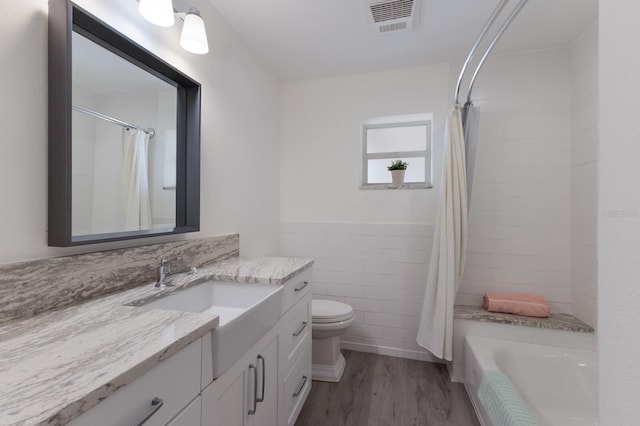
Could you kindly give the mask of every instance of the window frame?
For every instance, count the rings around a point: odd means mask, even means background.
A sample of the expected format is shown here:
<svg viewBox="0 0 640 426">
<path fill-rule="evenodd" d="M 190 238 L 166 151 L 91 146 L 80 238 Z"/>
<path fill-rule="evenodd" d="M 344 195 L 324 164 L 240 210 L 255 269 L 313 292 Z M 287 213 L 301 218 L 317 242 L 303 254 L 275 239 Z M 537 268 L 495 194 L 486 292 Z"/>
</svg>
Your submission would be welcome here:
<svg viewBox="0 0 640 426">
<path fill-rule="evenodd" d="M 403 189 L 432 188 L 432 169 L 431 164 L 432 142 L 433 137 L 432 132 L 432 126 L 433 122 L 432 118 L 426 118 L 417 120 L 403 121 L 399 119 L 387 122 L 364 123 L 362 126 L 362 163 L 361 184 L 360 189 Z M 425 181 L 406 183 L 397 187 L 391 186 L 391 183 L 368 183 L 368 161 L 375 159 L 389 159 L 390 161 L 398 159 L 420 157 L 424 156 L 425 166 Z M 405 127 L 414 127 L 417 126 L 426 126 L 426 139 L 425 151 L 398 151 L 375 153 L 367 153 L 367 132 L 371 129 L 383 129 Z"/>
</svg>

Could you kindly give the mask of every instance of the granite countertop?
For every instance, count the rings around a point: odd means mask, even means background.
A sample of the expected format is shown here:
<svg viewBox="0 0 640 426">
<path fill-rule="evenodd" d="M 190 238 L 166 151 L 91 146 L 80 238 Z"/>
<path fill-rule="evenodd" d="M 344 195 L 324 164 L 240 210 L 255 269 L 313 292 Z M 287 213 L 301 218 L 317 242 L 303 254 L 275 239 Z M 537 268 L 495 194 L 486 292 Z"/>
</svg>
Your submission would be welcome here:
<svg viewBox="0 0 640 426">
<path fill-rule="evenodd" d="M 219 317 L 213 313 L 194 313 L 164 310 L 147 309 L 131 306 L 191 286 L 208 279 L 271 284 L 280 284 L 313 264 L 311 259 L 285 258 L 235 258 L 202 268 L 197 275 L 177 274 L 173 276 L 174 287 L 159 290 L 149 283 L 136 288 L 81 304 L 46 313 L 27 319 L 13 321 L 0 325 L 0 424 L 4 426 L 13 425 L 54 425 L 65 424 L 202 336 L 218 325 Z"/>
<path fill-rule="evenodd" d="M 286 257 L 259 257 L 249 258 L 238 257 L 231 259 L 219 262 L 209 267 L 203 269 L 201 272 L 205 274 L 211 279 L 222 281 L 273 284 L 282 284 L 298 273 L 309 268 L 313 265 L 313 260 L 308 258 Z"/>
<path fill-rule="evenodd" d="M 547 318 L 538 318 L 504 313 L 490 312 L 481 307 L 461 305 L 454 306 L 454 318 L 459 319 L 486 322 L 533 327 L 576 332 L 593 333 L 594 328 L 570 314 L 552 314 Z"/>
</svg>

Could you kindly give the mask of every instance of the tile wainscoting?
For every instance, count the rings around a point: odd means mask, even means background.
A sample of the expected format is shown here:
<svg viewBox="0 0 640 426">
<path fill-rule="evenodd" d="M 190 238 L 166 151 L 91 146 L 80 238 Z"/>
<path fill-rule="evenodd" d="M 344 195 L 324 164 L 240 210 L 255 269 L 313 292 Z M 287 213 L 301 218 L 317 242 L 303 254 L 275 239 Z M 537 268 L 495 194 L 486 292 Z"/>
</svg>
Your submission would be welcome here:
<svg viewBox="0 0 640 426">
<path fill-rule="evenodd" d="M 416 339 L 432 245 L 433 225 L 423 224 L 322 223 L 281 223 L 281 255 L 309 257 L 315 259 L 313 282 L 313 297 L 337 300 L 350 304 L 356 312 L 356 323 L 342 336 L 343 348 L 415 359 L 435 360 L 430 354 L 416 343 Z M 483 293 L 487 291 L 527 291 L 542 294 L 549 300 L 553 312 L 571 313 L 570 281 L 568 273 L 553 272 L 546 261 L 549 257 L 543 254 L 545 244 L 553 244 L 541 238 L 534 242 L 541 248 L 539 252 L 518 251 L 512 247 L 498 247 L 494 244 L 483 244 L 471 231 L 467 270 L 455 303 L 480 306 Z M 563 275 L 558 283 L 553 274 Z M 505 242 L 517 244 L 520 240 L 514 239 Z M 562 268 L 571 268 L 568 260 Z M 484 271 L 490 271 L 490 277 L 485 277 Z M 470 282 L 483 285 L 470 286 Z"/>
<path fill-rule="evenodd" d="M 342 348 L 395 356 L 412 359 L 435 360 L 426 350 L 417 345 L 416 339 L 432 242 L 433 225 L 420 224 L 365 224 L 343 223 L 281 223 L 281 255 L 310 257 L 315 259 L 312 285 L 314 298 L 332 299 L 350 304 L 355 310 L 356 320 L 342 337 Z"/>
</svg>

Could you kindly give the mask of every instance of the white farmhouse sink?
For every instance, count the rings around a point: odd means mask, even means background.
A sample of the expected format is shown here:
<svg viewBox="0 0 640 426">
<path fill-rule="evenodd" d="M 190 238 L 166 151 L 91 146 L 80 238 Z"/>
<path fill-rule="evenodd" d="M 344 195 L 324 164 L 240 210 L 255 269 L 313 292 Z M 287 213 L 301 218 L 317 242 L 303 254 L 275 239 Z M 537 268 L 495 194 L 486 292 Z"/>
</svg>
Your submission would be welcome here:
<svg viewBox="0 0 640 426">
<path fill-rule="evenodd" d="M 273 285 L 207 281 L 186 289 L 176 291 L 164 297 L 152 301 L 142 306 L 147 308 L 173 310 L 202 313 L 209 312 L 219 316 L 219 325 L 212 332 L 213 375 L 214 379 L 219 376 L 246 352 L 269 330 L 276 324 L 281 315 L 283 299 L 283 287 Z"/>
</svg>

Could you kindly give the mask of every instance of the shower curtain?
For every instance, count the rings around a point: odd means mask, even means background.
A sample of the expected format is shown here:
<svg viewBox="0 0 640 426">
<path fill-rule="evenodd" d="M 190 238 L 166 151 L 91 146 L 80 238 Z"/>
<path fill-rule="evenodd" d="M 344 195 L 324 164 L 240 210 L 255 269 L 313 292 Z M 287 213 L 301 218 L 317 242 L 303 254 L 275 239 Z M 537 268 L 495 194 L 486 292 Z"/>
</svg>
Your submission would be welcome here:
<svg viewBox="0 0 640 426">
<path fill-rule="evenodd" d="M 456 105 L 449 110 L 447 120 L 447 133 L 445 145 L 442 185 L 434 233 L 431 258 L 417 339 L 418 344 L 422 346 L 441 359 L 452 360 L 453 318 L 454 300 L 463 275 L 467 242 L 467 216 L 468 212 L 464 134 L 460 106 Z"/>
<path fill-rule="evenodd" d="M 464 106 L 462 113 L 462 118 L 464 134 L 466 163 L 467 181 L 467 205 L 470 206 L 475 166 L 476 153 L 478 143 L 479 121 L 479 115 L 477 110 L 471 102 L 467 102 Z"/>
<path fill-rule="evenodd" d="M 123 169 L 123 202 L 125 222 L 125 228 L 127 231 L 147 229 L 151 228 L 152 223 L 149 196 L 148 171 L 148 151 L 149 135 L 140 129 L 125 128 L 123 138 L 123 156 L 124 160 Z"/>
</svg>

